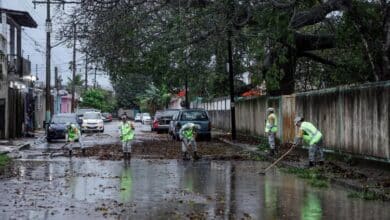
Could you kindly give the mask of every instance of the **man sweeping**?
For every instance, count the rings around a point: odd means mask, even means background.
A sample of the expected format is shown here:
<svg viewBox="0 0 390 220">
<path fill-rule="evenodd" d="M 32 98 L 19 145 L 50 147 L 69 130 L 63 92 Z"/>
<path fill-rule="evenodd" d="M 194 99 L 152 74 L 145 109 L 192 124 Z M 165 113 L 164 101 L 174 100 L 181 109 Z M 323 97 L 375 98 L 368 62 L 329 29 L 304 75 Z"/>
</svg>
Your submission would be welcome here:
<svg viewBox="0 0 390 220">
<path fill-rule="evenodd" d="M 199 125 L 195 125 L 194 123 L 185 123 L 187 124 L 183 125 L 179 132 L 180 138 L 182 141 L 182 148 L 183 160 L 189 160 L 188 154 L 187 149 L 188 151 L 189 146 L 191 146 L 193 151 L 193 159 L 198 161 L 199 157 L 197 153 L 196 135 L 196 130 L 199 129 Z"/>
<path fill-rule="evenodd" d="M 69 156 L 72 156 L 73 146 L 76 141 L 77 140 L 78 140 L 80 148 L 82 149 L 82 154 L 85 155 L 85 150 L 84 146 L 82 142 L 82 138 L 80 129 L 73 123 L 72 123 L 67 126 L 66 141 L 69 145 L 68 147 L 69 151 Z"/>
<path fill-rule="evenodd" d="M 294 142 L 295 145 L 301 145 L 303 141 L 304 143 L 305 144 L 309 146 L 309 162 L 308 166 L 311 167 L 315 165 L 316 163 L 316 156 L 320 157 L 317 164 L 319 165 L 323 165 L 324 163 L 324 156 L 322 146 L 321 148 L 322 142 L 322 134 L 312 123 L 304 121 L 304 117 L 296 117 L 294 121 L 295 124 L 299 130 Z"/>
<path fill-rule="evenodd" d="M 122 148 L 125 160 L 126 159 L 130 159 L 131 157 L 131 143 L 134 138 L 134 124 L 128 121 L 127 117 L 124 115 L 120 118 L 122 118 L 122 121 L 119 129 L 121 142 L 122 142 Z"/>
<path fill-rule="evenodd" d="M 265 131 L 268 137 L 268 140 L 270 148 L 270 156 L 274 156 L 277 151 L 276 146 L 275 140 L 276 132 L 278 131 L 277 122 L 277 117 L 276 117 L 274 108 L 268 108 L 267 111 L 267 117 Z"/>
</svg>

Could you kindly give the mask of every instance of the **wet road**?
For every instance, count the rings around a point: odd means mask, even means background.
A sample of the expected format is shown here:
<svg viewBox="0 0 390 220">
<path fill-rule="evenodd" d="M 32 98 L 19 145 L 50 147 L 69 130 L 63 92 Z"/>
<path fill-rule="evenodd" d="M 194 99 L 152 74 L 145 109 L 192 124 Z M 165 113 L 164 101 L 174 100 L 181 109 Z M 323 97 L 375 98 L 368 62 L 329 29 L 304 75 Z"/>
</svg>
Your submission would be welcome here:
<svg viewBox="0 0 390 220">
<path fill-rule="evenodd" d="M 47 147 L 53 150 L 61 147 L 64 143 L 55 143 L 48 146 L 37 144 L 16 162 L 17 176 L 7 179 L 0 180 L 0 219 L 151 219 L 276 219 L 390 219 L 389 203 L 377 201 L 366 201 L 348 198 L 348 191 L 340 187 L 332 187 L 328 189 L 320 189 L 309 186 L 306 182 L 291 175 L 274 170 L 263 177 L 254 173 L 267 165 L 265 163 L 250 161 L 210 161 L 202 160 L 197 162 L 174 160 L 133 159 L 129 164 L 122 161 L 99 160 L 88 158 L 49 157 L 42 148 Z M 86 145 L 91 146 L 96 142 L 108 141 L 115 142 L 117 137 L 117 123 L 112 123 L 105 127 L 106 134 L 93 135 L 85 137 Z M 149 127 L 137 124 L 137 133 L 140 138 L 147 136 Z"/>
</svg>

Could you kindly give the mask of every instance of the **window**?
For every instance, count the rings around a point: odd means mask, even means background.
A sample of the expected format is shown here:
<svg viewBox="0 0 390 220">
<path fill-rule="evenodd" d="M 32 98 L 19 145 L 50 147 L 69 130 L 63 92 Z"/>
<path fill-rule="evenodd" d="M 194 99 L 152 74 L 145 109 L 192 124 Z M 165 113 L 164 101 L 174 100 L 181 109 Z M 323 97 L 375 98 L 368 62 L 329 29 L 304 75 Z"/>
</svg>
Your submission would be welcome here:
<svg viewBox="0 0 390 220">
<path fill-rule="evenodd" d="M 182 113 L 181 120 L 186 121 L 207 121 L 208 119 L 208 117 L 205 111 L 186 111 Z"/>
</svg>

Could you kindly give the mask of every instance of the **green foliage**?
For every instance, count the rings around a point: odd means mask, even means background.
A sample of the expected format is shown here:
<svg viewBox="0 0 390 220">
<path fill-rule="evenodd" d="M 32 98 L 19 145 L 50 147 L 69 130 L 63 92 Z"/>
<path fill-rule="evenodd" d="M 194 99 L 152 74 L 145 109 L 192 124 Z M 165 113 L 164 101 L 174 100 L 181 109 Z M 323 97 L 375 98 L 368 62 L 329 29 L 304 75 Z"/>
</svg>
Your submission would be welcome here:
<svg viewBox="0 0 390 220">
<path fill-rule="evenodd" d="M 82 94 L 82 98 L 83 100 L 81 104 L 82 107 L 89 107 L 99 109 L 103 112 L 112 112 L 115 110 L 116 106 L 115 100 L 112 94 L 112 93 L 109 92 L 105 90 L 98 88 L 100 89 L 90 89 L 86 91 Z"/>
<path fill-rule="evenodd" d="M 11 158 L 6 155 L 2 154 L 0 156 L 0 168 L 1 168 L 8 165 L 11 161 Z"/>
<path fill-rule="evenodd" d="M 80 90 L 80 89 L 83 85 L 85 81 L 82 78 L 81 74 L 78 74 L 76 75 L 74 81 L 72 78 L 68 77 L 67 89 L 70 93 L 72 90 L 72 86 L 74 85 L 76 90 Z"/>
<path fill-rule="evenodd" d="M 171 94 L 169 94 L 167 89 L 164 85 L 161 89 L 156 87 L 154 84 L 149 84 L 149 86 L 145 91 L 143 95 L 139 98 L 139 106 L 141 107 L 141 111 L 147 111 L 153 113 L 158 109 L 162 109 L 167 107 L 171 97 Z"/>
<path fill-rule="evenodd" d="M 364 191 L 360 192 L 350 192 L 348 195 L 349 198 L 359 198 L 365 200 L 380 200 L 381 198 L 377 193 L 369 191 Z"/>
</svg>

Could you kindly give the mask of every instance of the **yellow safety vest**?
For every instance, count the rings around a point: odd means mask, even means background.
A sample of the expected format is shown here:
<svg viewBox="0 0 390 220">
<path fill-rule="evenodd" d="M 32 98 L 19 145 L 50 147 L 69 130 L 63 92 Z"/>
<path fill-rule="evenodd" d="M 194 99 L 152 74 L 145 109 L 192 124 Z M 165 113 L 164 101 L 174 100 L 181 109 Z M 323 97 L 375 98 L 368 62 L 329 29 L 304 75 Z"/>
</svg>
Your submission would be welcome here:
<svg viewBox="0 0 390 220">
<path fill-rule="evenodd" d="M 267 133 L 271 131 L 271 132 L 276 133 L 278 130 L 277 124 L 278 124 L 276 115 L 273 113 L 271 113 L 267 118 L 265 130 L 266 133 L 267 131 Z M 271 117 L 275 118 L 274 119 L 274 125 L 272 126 L 269 119 Z"/>
</svg>

